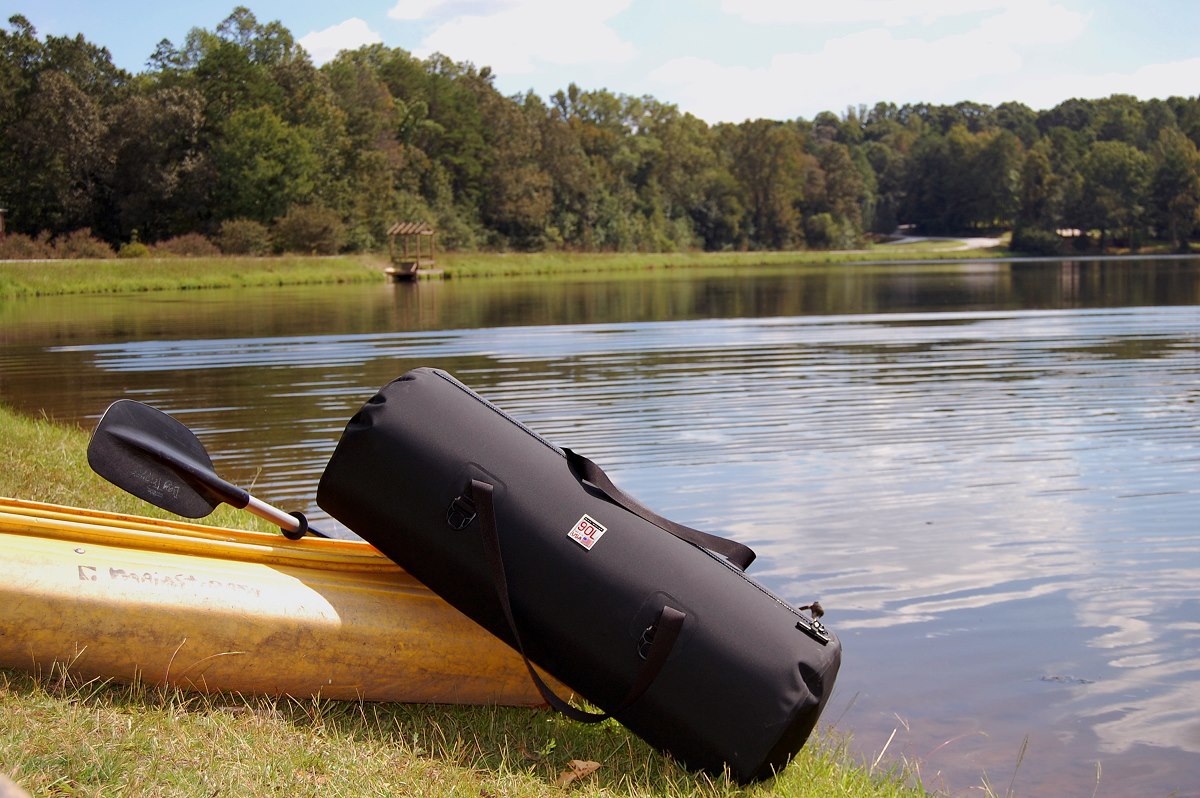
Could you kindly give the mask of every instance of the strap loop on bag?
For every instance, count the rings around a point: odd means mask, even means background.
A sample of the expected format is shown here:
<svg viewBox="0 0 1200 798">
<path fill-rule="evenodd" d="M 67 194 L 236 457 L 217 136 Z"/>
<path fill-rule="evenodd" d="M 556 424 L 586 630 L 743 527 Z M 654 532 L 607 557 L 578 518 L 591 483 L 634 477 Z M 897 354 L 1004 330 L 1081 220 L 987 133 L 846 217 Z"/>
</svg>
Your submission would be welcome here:
<svg viewBox="0 0 1200 798">
<path fill-rule="evenodd" d="M 751 548 L 733 540 L 697 530 L 671 521 L 649 509 L 616 486 L 602 469 L 591 460 L 569 449 L 563 448 L 570 469 L 577 479 L 588 482 L 601 491 L 613 502 L 683 540 L 723 556 L 732 564 L 744 572 L 754 560 L 757 555 Z"/>
<path fill-rule="evenodd" d="M 686 614 L 669 606 L 664 606 L 655 625 L 653 640 L 645 656 L 645 661 L 629 691 L 613 710 L 602 713 L 593 713 L 578 709 L 553 692 L 538 674 L 525 652 L 513 614 L 492 498 L 493 486 L 485 482 L 471 479 L 470 494 L 481 526 L 483 543 L 501 606 L 515 642 L 533 682 L 542 696 L 551 707 L 574 720 L 589 723 L 596 723 L 618 714 L 636 702 L 650 686 L 663 667 L 682 629 Z"/>
</svg>

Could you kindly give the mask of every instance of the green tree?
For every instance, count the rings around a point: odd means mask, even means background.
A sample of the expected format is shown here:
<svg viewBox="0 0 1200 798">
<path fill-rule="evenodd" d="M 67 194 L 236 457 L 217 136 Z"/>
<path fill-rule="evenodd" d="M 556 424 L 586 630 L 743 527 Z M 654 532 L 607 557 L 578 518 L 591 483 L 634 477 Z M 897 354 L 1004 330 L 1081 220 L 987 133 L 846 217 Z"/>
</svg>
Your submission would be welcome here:
<svg viewBox="0 0 1200 798">
<path fill-rule="evenodd" d="M 654 212 L 646 206 L 647 196 L 655 191 L 647 165 L 654 143 L 635 137 L 635 132 L 644 122 L 644 105 L 638 100 L 604 91 L 585 92 L 572 84 L 565 93 L 560 91 L 553 96 L 554 114 L 566 124 L 569 135 L 556 149 L 556 156 L 568 156 L 562 165 L 583 166 L 583 172 L 572 175 L 578 186 L 586 186 L 586 195 L 575 192 L 568 198 L 575 206 L 567 221 L 578 225 L 580 246 L 587 249 L 632 250 L 644 243 L 648 221 Z"/>
<path fill-rule="evenodd" d="M 997 106 L 993 113 L 993 118 L 996 126 L 1013 134 L 1021 141 L 1023 147 L 1027 149 L 1033 146 L 1040 136 L 1037 124 L 1037 114 L 1026 105 L 1016 102 L 1006 102 Z"/>
<path fill-rule="evenodd" d="M 970 229 L 987 216 L 985 192 L 989 189 L 981 180 L 985 137 L 968 129 L 967 124 L 959 123 L 953 126 L 946 135 L 945 161 L 941 165 L 940 177 L 944 181 L 943 190 L 946 205 L 940 209 L 939 215 L 943 221 L 942 229 L 947 232 L 960 232 Z"/>
<path fill-rule="evenodd" d="M 871 170 L 874 186 L 870 213 L 865 222 L 868 229 L 877 233 L 892 233 L 904 219 L 901 218 L 907 205 L 907 197 L 910 154 L 918 134 L 917 125 L 901 124 L 899 110 L 894 104 L 878 103 L 867 115 L 864 129 L 865 141 L 861 153 Z"/>
<path fill-rule="evenodd" d="M 1174 110 L 1169 102 L 1155 98 L 1142 103 L 1140 107 L 1145 129 L 1145 140 L 1149 148 L 1153 147 L 1162 131 L 1172 128 L 1178 129 L 1179 125 Z"/>
<path fill-rule="evenodd" d="M 478 207 L 487 173 L 489 157 L 486 127 L 480 106 L 480 95 L 485 86 L 491 88 L 491 70 L 480 71 L 470 64 L 458 64 L 437 53 L 425 62 L 424 83 L 419 97 L 428 107 L 428 122 L 416 131 L 415 142 L 448 176 L 453 202 L 469 215 Z"/>
<path fill-rule="evenodd" d="M 1050 210 L 1056 227 L 1088 230 L 1089 208 L 1083 189 L 1083 179 L 1080 168 L 1088 146 L 1086 134 L 1058 126 L 1050 129 L 1040 141 L 1042 151 L 1049 160 L 1052 174 L 1051 183 L 1053 192 Z M 1076 240 L 1081 245 L 1087 241 L 1081 237 Z"/>
<path fill-rule="evenodd" d="M 747 241 L 743 223 L 747 213 L 742 200 L 742 193 L 729 167 L 719 163 L 706 177 L 697 203 L 689 209 L 696 234 L 701 238 L 705 249 L 711 251 L 743 247 Z"/>
<path fill-rule="evenodd" d="M 651 216 L 649 244 L 671 249 L 682 249 L 699 245 L 710 246 L 709 236 L 721 222 L 708 215 L 721 205 L 708 202 L 721 194 L 720 186 L 729 184 L 729 175 L 719 156 L 716 136 L 706 123 L 692 115 L 683 113 L 674 105 L 641 98 L 642 115 L 637 124 L 636 138 L 640 165 L 634 179 L 642 204 L 642 212 Z M 725 243 L 713 241 L 711 246 L 721 246 Z"/>
<path fill-rule="evenodd" d="M 304 130 L 291 127 L 266 106 L 234 113 L 223 126 L 214 154 L 218 177 L 214 203 L 218 218 L 244 218 L 266 223 L 282 215 L 290 205 L 305 205 L 312 199 L 320 162 Z"/>
<path fill-rule="evenodd" d="M 1017 213 L 1022 153 L 1020 141 L 1011 131 L 992 128 L 973 133 L 963 124 L 955 124 L 944 137 L 930 128 L 917 140 L 910 159 L 906 187 L 905 219 L 930 233 L 957 233 L 976 228 L 991 228 L 1010 224 Z"/>
<path fill-rule="evenodd" d="M 432 166 L 427 156 L 412 143 L 414 131 L 424 118 L 427 110 L 420 99 L 410 98 L 407 102 L 394 95 L 384 73 L 395 59 L 410 60 L 405 52 L 372 44 L 354 51 L 344 51 L 320 70 L 328 82 L 330 95 L 344 121 L 339 157 L 324 144 L 322 152 L 327 169 L 336 156 L 340 190 L 345 197 L 338 205 L 344 209 L 348 224 L 348 239 L 351 247 L 365 249 L 381 247 L 385 242 L 387 228 L 399 218 L 434 218 L 421 199 L 412 200 L 419 194 L 422 174 Z"/>
<path fill-rule="evenodd" d="M 672 218 L 689 218 L 693 238 L 709 250 L 731 246 L 737 241 L 742 211 L 728 163 L 723 160 L 714 131 L 701 120 L 688 113 L 673 119 L 661 134 L 664 142 L 663 182 Z"/>
<path fill-rule="evenodd" d="M 100 108 L 62 72 L 51 70 L 39 73 L 20 118 L 5 131 L 6 159 L 13 169 L 3 187 L 6 201 L 11 204 L 13 229 L 31 233 L 39 229 L 64 232 L 84 227 L 95 227 L 96 199 L 103 169 L 104 154 L 101 145 L 104 130 Z"/>
<path fill-rule="evenodd" d="M 1195 144 L 1177 128 L 1165 128 L 1160 133 L 1151 154 L 1152 160 L 1149 196 L 1151 216 L 1160 233 L 1181 252 L 1189 250 L 1191 234 L 1200 219 L 1200 155 Z"/>
<path fill-rule="evenodd" d="M 1097 228 L 1100 233 L 1100 246 L 1104 248 L 1109 230 L 1124 230 L 1130 247 L 1136 248 L 1140 241 L 1150 158 L 1130 144 L 1115 139 L 1093 142 L 1081 164 L 1081 173 L 1089 227 Z"/>
<path fill-rule="evenodd" d="M 43 70 L 56 70 L 69 77 L 73 84 L 102 107 L 112 104 L 121 98 L 129 82 L 130 75 L 113 64 L 108 49 L 88 42 L 81 34 L 71 37 L 47 36 L 45 40 Z"/>
<path fill-rule="evenodd" d="M 806 193 L 804 208 L 808 216 L 829 216 L 816 225 L 806 224 L 806 240 L 809 246 L 847 248 L 860 243 L 864 207 L 869 199 L 864 177 L 849 148 L 840 142 L 829 140 L 817 147 L 815 155 L 819 169 L 814 171 Z"/>
<path fill-rule="evenodd" d="M 764 120 L 746 122 L 728 132 L 733 174 L 740 185 L 747 214 L 751 240 L 759 247 L 784 250 L 797 247 L 804 242 L 803 221 L 800 209 L 808 176 L 817 166 L 815 159 L 805 151 L 802 136 L 795 127 L 782 123 Z"/>
<path fill-rule="evenodd" d="M 1200 96 L 1186 98 L 1174 97 L 1167 99 L 1167 105 L 1171 110 L 1179 129 L 1195 144 L 1200 148 Z"/>
<path fill-rule="evenodd" d="M 894 232 L 900 223 L 900 215 L 904 200 L 906 169 L 906 160 L 904 154 L 888 144 L 878 141 L 867 141 L 860 152 L 871 170 L 873 187 L 869 209 L 864 221 L 864 227 L 871 232 L 886 234 Z"/>
<path fill-rule="evenodd" d="M 195 90 L 172 87 L 132 95 L 111 110 L 105 147 L 112 161 L 109 182 L 115 230 L 109 232 L 115 240 L 126 240 L 137 229 L 145 240 L 156 241 L 203 229 L 209 225 L 210 189 L 214 179 L 214 164 L 203 138 L 203 97 Z"/>
<path fill-rule="evenodd" d="M 522 249 L 541 249 L 544 245 L 552 204 L 552 180 L 542 167 L 538 157 L 538 119 L 545 110 L 539 101 L 527 97 L 524 107 L 490 92 L 481 97 L 481 109 L 491 140 L 489 164 L 483 184 L 480 212 L 483 222 L 504 237 L 508 243 Z"/>
<path fill-rule="evenodd" d="M 65 233 L 83 227 L 104 229 L 102 213 L 108 157 L 102 146 L 105 126 L 105 106 L 121 96 L 129 76 L 113 66 L 108 51 L 87 42 L 82 36 L 38 39 L 36 29 L 21 14 L 9 18 L 10 31 L 0 31 L 0 194 L 9 209 L 8 224 L 13 231 Z"/>
<path fill-rule="evenodd" d="M 19 104 L 22 96 L 31 90 L 33 79 L 39 70 L 43 55 L 43 47 L 32 24 L 23 15 L 14 15 L 9 18 L 10 31 L 0 30 L 0 120 L 10 124 L 19 111 Z"/>
<path fill-rule="evenodd" d="M 901 217 L 905 222 L 917 225 L 922 232 L 937 234 L 954 231 L 960 224 L 962 217 L 961 209 L 955 209 L 954 190 L 956 170 L 961 170 L 961 164 L 955 164 L 945 135 L 930 130 L 915 142 L 909 162 L 905 181 L 904 204 Z"/>
<path fill-rule="evenodd" d="M 581 134 L 582 121 L 571 115 L 566 94 L 560 90 L 554 96 L 539 124 L 539 160 L 550 180 L 552 201 L 547 232 L 548 240 L 570 242 L 579 247 L 590 247 L 594 242 L 592 234 L 595 223 L 591 205 L 596 176 L 584 147 Z M 571 89 L 577 92 L 578 88 L 572 85 Z"/>
<path fill-rule="evenodd" d="M 43 47 L 32 24 L 23 15 L 14 15 L 9 18 L 10 31 L 0 30 L 0 196 L 10 212 L 5 222 L 9 231 L 35 234 L 40 231 L 40 220 L 31 213 L 31 209 L 21 207 L 18 192 L 28 184 L 26 166 L 22 151 L 32 146 L 32 142 L 19 142 L 15 136 L 16 126 L 25 115 L 29 96 L 32 92 L 41 63 Z"/>
<path fill-rule="evenodd" d="M 1024 149 L 1019 138 L 1009 130 L 993 130 L 979 135 L 978 150 L 974 157 L 970 174 L 977 201 L 973 224 L 989 227 L 1006 227 L 1012 224 L 1018 211 Z"/>
<path fill-rule="evenodd" d="M 1021 178 L 1019 203 L 1020 207 L 1017 218 L 1018 227 L 1045 230 L 1054 229 L 1056 220 L 1055 195 L 1055 177 L 1050 157 L 1050 146 L 1048 140 L 1040 140 L 1027 151 L 1021 169 Z"/>
<path fill-rule="evenodd" d="M 1044 136 L 1054 128 L 1062 128 L 1082 135 L 1086 143 L 1094 139 L 1094 123 L 1097 113 L 1094 101 L 1074 98 L 1063 102 L 1049 110 L 1039 114 L 1037 123 Z"/>
<path fill-rule="evenodd" d="M 1095 102 L 1096 115 L 1092 125 L 1097 140 L 1108 140 L 1124 142 L 1144 151 L 1147 146 L 1146 124 L 1142 111 L 1142 104 L 1132 95 L 1113 95 Z"/>
<path fill-rule="evenodd" d="M 156 62 L 178 63 L 183 75 L 205 96 L 210 121 L 215 127 L 237 111 L 266 105 L 281 117 L 294 122 L 295 103 L 278 78 L 276 70 L 297 63 L 308 63 L 307 54 L 295 41 L 289 31 L 277 21 L 261 24 L 249 9 L 240 5 L 212 31 L 194 27 L 188 34 L 182 48 L 177 53 L 165 42 L 161 42 L 156 53 Z"/>
</svg>

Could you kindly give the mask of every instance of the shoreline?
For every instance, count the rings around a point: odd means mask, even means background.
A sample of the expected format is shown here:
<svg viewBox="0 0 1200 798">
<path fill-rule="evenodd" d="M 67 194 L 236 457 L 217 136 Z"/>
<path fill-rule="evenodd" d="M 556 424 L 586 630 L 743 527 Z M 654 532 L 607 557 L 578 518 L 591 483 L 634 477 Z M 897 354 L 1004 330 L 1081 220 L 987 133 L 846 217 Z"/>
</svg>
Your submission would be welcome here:
<svg viewBox="0 0 1200 798">
<path fill-rule="evenodd" d="M 973 242 L 993 243 L 995 239 L 934 239 L 900 244 L 881 244 L 865 250 L 629 253 L 559 253 L 451 252 L 439 255 L 435 273 L 418 275 L 419 279 L 552 278 L 562 276 L 686 270 L 731 270 L 774 267 L 815 268 L 870 266 L 934 266 L 960 263 L 997 264 L 1041 263 L 1059 261 L 1134 261 L 1148 258 L 1181 260 L 1200 257 L 1200 253 L 1120 252 L 1051 255 L 1019 255 L 999 246 L 967 248 Z M 336 256 L 299 256 L 45 260 L 0 260 L 0 300 L 53 295 L 138 293 L 156 291 L 381 282 L 387 281 L 388 258 L 380 253 Z M 963 246 L 953 246 L 954 241 L 964 241 Z"/>
<path fill-rule="evenodd" d="M 118 294 L 178 290 L 383 282 L 388 281 L 386 257 L 376 255 L 306 256 L 0 261 L 0 300 L 70 294 Z M 420 279 L 552 278 L 561 276 L 642 273 L 679 270 L 730 270 L 791 266 L 798 269 L 867 266 L 931 266 L 964 263 L 992 264 L 1098 260 L 1189 259 L 1195 254 L 1091 254 L 1056 256 L 1021 256 L 998 247 L 966 250 L 936 246 L 914 250 L 907 243 L 901 251 L 884 244 L 868 250 L 828 251 L 696 253 L 450 253 L 439 257 L 436 274 L 419 275 Z"/>
</svg>

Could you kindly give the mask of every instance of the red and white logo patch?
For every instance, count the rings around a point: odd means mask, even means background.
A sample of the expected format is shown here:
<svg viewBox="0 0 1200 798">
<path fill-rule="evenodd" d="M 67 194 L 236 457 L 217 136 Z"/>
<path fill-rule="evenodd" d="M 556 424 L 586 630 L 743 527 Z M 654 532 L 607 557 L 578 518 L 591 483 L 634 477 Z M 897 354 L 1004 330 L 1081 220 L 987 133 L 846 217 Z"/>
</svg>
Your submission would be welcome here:
<svg viewBox="0 0 1200 798">
<path fill-rule="evenodd" d="M 590 551 L 608 529 L 585 513 L 574 527 L 568 532 L 568 536 Z"/>
</svg>

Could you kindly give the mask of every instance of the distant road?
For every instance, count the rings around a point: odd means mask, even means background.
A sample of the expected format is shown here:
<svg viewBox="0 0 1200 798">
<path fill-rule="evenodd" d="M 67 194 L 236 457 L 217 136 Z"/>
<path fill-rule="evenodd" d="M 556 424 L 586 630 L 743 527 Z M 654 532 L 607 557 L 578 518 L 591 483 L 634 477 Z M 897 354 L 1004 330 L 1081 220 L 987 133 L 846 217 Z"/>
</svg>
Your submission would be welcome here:
<svg viewBox="0 0 1200 798">
<path fill-rule="evenodd" d="M 1001 243 L 998 238 L 975 237 L 973 238 L 906 236 L 895 240 L 884 242 L 884 246 L 908 245 L 932 242 L 953 241 L 962 243 L 958 246 L 943 249 L 939 251 L 958 251 L 998 247 Z"/>
</svg>

